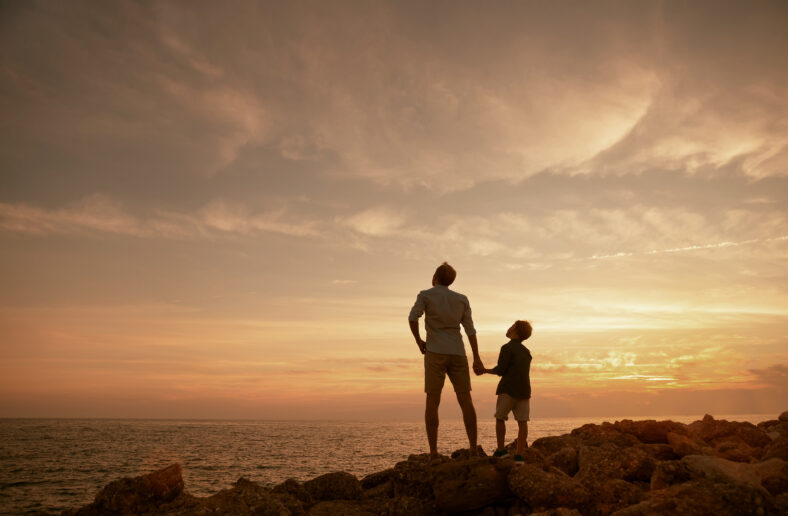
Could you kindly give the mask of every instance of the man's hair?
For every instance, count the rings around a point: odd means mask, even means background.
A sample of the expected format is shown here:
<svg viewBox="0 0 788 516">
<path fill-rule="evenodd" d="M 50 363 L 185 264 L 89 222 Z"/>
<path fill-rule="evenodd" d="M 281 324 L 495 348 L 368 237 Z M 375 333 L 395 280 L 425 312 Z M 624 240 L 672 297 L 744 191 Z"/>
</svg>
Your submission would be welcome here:
<svg viewBox="0 0 788 516">
<path fill-rule="evenodd" d="M 436 270 L 434 274 L 434 278 L 440 285 L 447 286 L 451 285 L 454 281 L 456 277 L 456 272 L 454 268 L 450 266 L 447 262 L 443 262 Z"/>
<path fill-rule="evenodd" d="M 519 320 L 515 322 L 515 330 L 520 338 L 523 340 L 527 340 L 531 336 L 532 332 L 532 327 L 529 321 Z"/>
</svg>

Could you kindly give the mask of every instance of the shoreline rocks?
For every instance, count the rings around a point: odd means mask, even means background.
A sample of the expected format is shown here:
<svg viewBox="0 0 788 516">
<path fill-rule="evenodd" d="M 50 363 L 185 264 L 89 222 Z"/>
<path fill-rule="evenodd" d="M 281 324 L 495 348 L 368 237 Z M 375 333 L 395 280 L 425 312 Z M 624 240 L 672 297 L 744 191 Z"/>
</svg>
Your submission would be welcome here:
<svg viewBox="0 0 788 516">
<path fill-rule="evenodd" d="M 483 455 L 468 457 L 467 449 L 431 461 L 426 454 L 412 455 L 392 468 L 359 479 L 348 472 L 329 473 L 304 482 L 291 479 L 269 488 L 241 477 L 233 486 L 208 497 L 194 497 L 185 490 L 179 464 L 145 475 L 113 481 L 99 491 L 92 504 L 63 512 L 63 516 L 126 515 L 298 515 L 379 516 L 455 514 L 489 516 L 539 515 L 644 516 L 667 514 L 771 515 L 788 514 L 788 411 L 776 419 L 756 424 L 718 420 L 709 415 L 689 425 L 668 421 L 644 420 L 584 425 L 565 435 L 539 438 L 527 449 L 524 466 L 515 466 L 511 459 L 496 459 Z"/>
</svg>

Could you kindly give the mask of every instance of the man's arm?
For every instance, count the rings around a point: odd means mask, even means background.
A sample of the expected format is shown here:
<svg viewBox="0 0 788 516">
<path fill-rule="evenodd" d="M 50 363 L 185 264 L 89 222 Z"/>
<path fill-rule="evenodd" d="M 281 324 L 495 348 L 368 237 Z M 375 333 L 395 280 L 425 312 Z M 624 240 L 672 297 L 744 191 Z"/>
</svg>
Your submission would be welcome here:
<svg viewBox="0 0 788 516">
<path fill-rule="evenodd" d="M 411 331 L 422 354 L 424 354 L 426 350 L 426 342 L 421 339 L 420 335 L 420 331 L 418 319 L 414 321 L 409 319 L 409 323 Z"/>
<path fill-rule="evenodd" d="M 476 375 L 482 375 L 485 371 L 484 367 L 479 354 L 477 338 L 475 334 L 467 336 L 472 350 L 474 359 L 473 360 L 473 370 Z"/>
</svg>

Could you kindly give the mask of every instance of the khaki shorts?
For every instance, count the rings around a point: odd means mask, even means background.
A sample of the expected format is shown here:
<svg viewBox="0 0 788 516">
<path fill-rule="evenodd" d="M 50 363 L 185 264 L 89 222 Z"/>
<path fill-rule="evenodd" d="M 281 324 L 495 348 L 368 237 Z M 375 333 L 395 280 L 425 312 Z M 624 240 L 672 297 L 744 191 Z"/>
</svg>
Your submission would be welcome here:
<svg viewBox="0 0 788 516">
<path fill-rule="evenodd" d="M 508 412 L 513 412 L 514 416 L 517 421 L 529 421 L 530 411 L 530 399 L 526 398 L 522 399 L 515 398 L 505 393 L 498 395 L 496 406 L 495 418 L 504 421 L 508 420 Z"/>
<path fill-rule="evenodd" d="M 465 393 L 471 391 L 470 375 L 467 357 L 458 355 L 442 354 L 426 351 L 424 357 L 425 379 L 425 392 L 429 394 L 436 394 L 441 393 L 445 380 L 445 376 L 448 375 L 456 393 Z"/>
</svg>

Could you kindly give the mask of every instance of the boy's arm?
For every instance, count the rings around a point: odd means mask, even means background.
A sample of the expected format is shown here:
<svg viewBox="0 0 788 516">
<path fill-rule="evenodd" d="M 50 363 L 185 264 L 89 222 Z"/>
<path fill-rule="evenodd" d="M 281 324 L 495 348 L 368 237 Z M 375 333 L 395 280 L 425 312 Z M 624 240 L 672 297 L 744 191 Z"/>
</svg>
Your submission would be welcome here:
<svg viewBox="0 0 788 516">
<path fill-rule="evenodd" d="M 501 350 L 499 354 L 498 363 L 493 369 L 487 369 L 484 371 L 491 374 L 495 374 L 499 376 L 503 376 L 509 367 L 511 363 L 511 354 L 508 349 L 505 345 Z"/>
</svg>

